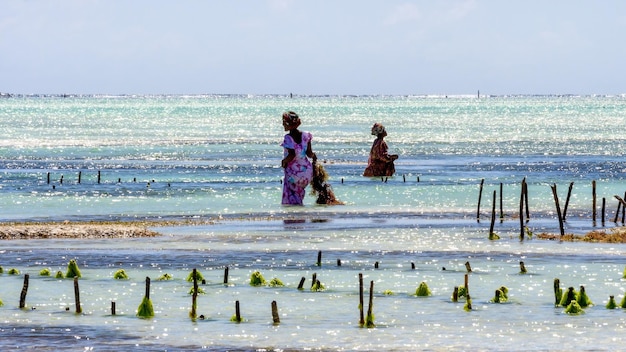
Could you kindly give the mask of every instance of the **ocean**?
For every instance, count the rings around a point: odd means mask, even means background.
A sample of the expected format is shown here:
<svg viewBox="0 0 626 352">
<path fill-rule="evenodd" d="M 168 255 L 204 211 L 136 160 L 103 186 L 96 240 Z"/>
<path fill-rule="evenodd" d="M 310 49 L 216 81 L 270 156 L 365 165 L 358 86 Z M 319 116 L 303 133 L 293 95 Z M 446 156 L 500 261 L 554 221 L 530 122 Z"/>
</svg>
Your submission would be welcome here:
<svg viewBox="0 0 626 352">
<path fill-rule="evenodd" d="M 619 301 L 626 289 L 623 273 L 626 244 L 545 241 L 529 235 L 561 231 L 551 186 L 555 186 L 561 209 L 568 203 L 564 232 L 580 235 L 593 230 L 611 231 L 624 225 L 616 197 L 626 193 L 626 135 L 626 96 L 326 96 L 250 95 L 19 95 L 0 98 L 0 119 L 4 133 L 0 145 L 0 222 L 170 221 L 189 224 L 155 228 L 160 238 L 123 240 L 18 240 L 1 242 L 0 331 L 2 349 L 33 348 L 89 350 L 129 348 L 141 350 L 534 350 L 617 350 L 625 343 L 620 333 L 626 322 L 623 312 L 604 308 L 611 294 Z M 282 111 L 295 110 L 303 119 L 301 129 L 313 133 L 313 149 L 323 162 L 335 194 L 345 205 L 321 206 L 308 194 L 302 207 L 281 206 Z M 366 178 L 362 176 L 373 139 L 369 132 L 374 122 L 385 124 L 390 154 L 399 154 L 393 178 Z M 595 304 L 576 317 L 554 306 L 553 279 L 569 287 L 585 287 Z M 85 308 L 82 314 L 65 311 L 74 298 L 71 282 L 38 276 L 40 269 L 65 270 L 69 259 L 77 259 L 83 270 L 81 285 Z M 358 273 L 374 284 L 375 328 L 359 328 Z M 207 319 L 190 320 L 187 273 L 195 267 L 208 277 L 198 306 Z M 156 317 L 142 320 L 134 315 L 142 296 L 145 277 L 151 277 Z M 454 287 L 462 284 L 467 273 L 475 308 L 468 312 L 450 298 Z M 247 282 L 254 271 L 282 279 L 286 287 L 251 287 Z M 18 308 L 23 276 L 6 274 L 9 267 L 31 275 L 28 310 Z M 520 226 L 521 181 L 527 182 L 529 215 Z M 495 288 L 508 286 L 511 299 L 505 304 L 491 304 Z M 239 324 L 229 321 L 239 300 L 248 319 Z M 281 307 L 281 324 L 273 324 L 269 309 L 272 299 Z M 413 295 L 421 281 L 431 286 L 431 297 Z M 326 291 L 310 291 L 312 273 L 322 280 Z M 122 268 L 131 274 L 127 281 L 112 280 L 112 273 Z M 493 227 L 500 240 L 488 239 L 493 209 L 496 213 Z M 174 279 L 163 283 L 153 280 L 167 271 Z M 114 316 L 108 311 L 113 300 L 122 312 Z M 299 279 L 307 278 L 307 289 L 297 290 Z M 528 274 L 519 274 L 520 260 L 530 269 Z M 222 282 L 227 266 L 232 277 L 227 285 Z"/>
</svg>

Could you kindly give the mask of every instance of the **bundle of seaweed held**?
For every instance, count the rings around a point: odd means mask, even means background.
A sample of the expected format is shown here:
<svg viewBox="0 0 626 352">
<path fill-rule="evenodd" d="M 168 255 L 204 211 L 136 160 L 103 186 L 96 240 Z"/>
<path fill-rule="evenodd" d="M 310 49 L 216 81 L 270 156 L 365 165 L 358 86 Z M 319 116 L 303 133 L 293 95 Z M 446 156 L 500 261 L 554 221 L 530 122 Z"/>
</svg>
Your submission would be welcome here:
<svg viewBox="0 0 626 352">
<path fill-rule="evenodd" d="M 313 178 L 311 182 L 312 190 L 312 194 L 317 196 L 316 204 L 337 205 L 343 205 L 344 203 L 340 201 L 335 197 L 334 193 L 330 184 L 326 182 L 329 177 L 324 167 L 316 161 L 313 164 Z"/>
</svg>

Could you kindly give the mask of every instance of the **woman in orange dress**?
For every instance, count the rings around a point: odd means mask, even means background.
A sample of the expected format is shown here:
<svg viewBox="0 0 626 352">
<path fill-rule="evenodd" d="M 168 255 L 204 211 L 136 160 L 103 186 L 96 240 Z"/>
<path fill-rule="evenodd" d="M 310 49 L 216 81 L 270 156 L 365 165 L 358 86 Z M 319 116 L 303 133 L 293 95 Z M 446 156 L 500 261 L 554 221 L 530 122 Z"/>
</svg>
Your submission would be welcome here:
<svg viewBox="0 0 626 352">
<path fill-rule="evenodd" d="M 383 137 L 388 136 L 384 126 L 379 123 L 375 123 L 371 130 L 371 134 L 377 136 L 376 140 L 373 142 L 368 161 L 368 165 L 364 172 L 363 176 L 371 177 L 376 176 L 393 176 L 395 170 L 394 161 L 398 159 L 398 155 L 388 155 L 388 147 Z"/>
</svg>

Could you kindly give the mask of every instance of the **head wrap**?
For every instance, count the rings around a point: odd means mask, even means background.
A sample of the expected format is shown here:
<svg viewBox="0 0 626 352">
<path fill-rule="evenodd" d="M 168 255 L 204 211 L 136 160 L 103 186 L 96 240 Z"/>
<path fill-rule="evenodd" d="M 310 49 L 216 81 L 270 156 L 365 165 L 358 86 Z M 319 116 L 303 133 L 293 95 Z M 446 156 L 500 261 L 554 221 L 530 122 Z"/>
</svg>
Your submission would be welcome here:
<svg viewBox="0 0 626 352">
<path fill-rule="evenodd" d="M 371 129 L 371 134 L 377 136 L 381 134 L 385 133 L 385 127 L 380 123 L 375 123 Z"/>
<path fill-rule="evenodd" d="M 301 121 L 298 115 L 298 114 L 292 111 L 286 111 L 288 112 L 284 112 L 282 116 L 283 120 L 283 125 L 288 128 L 290 129 L 294 129 L 301 125 Z"/>
</svg>

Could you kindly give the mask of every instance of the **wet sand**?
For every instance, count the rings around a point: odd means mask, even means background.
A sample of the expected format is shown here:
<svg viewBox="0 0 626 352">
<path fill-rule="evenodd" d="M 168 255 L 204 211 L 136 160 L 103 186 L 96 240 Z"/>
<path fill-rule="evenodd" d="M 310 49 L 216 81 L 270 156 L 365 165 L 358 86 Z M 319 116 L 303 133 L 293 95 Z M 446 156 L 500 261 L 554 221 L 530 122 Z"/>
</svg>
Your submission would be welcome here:
<svg viewBox="0 0 626 352">
<path fill-rule="evenodd" d="M 60 223 L 6 223 L 0 224 L 0 240 L 35 239 L 85 239 L 120 238 L 153 237 L 162 235 L 152 230 L 148 229 L 148 226 L 154 226 L 155 224 L 140 222 L 135 223 L 131 222 L 118 223 L 112 222 L 88 222 L 84 223 L 74 222 L 64 222 Z"/>
<path fill-rule="evenodd" d="M 149 221 L 99 222 L 67 222 L 19 223 L 15 222 L 7 223 L 0 223 L 0 240 L 37 239 L 72 239 L 133 238 L 162 236 L 159 232 L 151 229 L 166 226 L 184 226 L 215 223 L 211 220 L 209 221 Z M 541 233 L 537 235 L 537 239 L 548 240 L 577 241 L 607 243 L 626 243 L 626 226 L 602 230 L 595 230 L 582 235 L 566 234 L 562 236 L 552 233 Z M 260 219 L 245 219 L 251 221 Z"/>
</svg>

